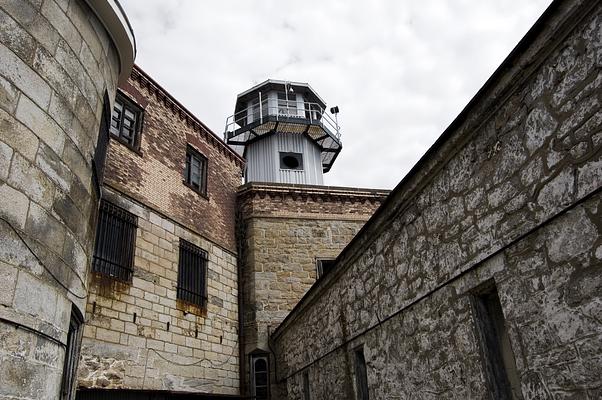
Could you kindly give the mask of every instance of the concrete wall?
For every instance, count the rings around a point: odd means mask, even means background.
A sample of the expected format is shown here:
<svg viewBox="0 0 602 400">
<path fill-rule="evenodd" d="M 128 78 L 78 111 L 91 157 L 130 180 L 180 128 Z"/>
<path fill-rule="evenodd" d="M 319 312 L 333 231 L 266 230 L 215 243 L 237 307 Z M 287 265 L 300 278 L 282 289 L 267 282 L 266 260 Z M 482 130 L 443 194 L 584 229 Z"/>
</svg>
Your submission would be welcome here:
<svg viewBox="0 0 602 400">
<path fill-rule="evenodd" d="M 239 189 L 240 239 L 243 246 L 241 255 L 243 292 L 243 318 L 244 350 L 247 355 L 254 350 L 270 351 L 268 343 L 268 335 L 287 315 L 316 281 L 316 258 L 334 259 L 356 234 L 386 196 L 387 191 L 327 187 L 319 186 L 277 184 L 248 184 Z M 245 362 L 247 384 L 248 382 L 248 356 Z"/>
<path fill-rule="evenodd" d="M 170 219 L 127 197 L 105 188 L 103 194 L 104 198 L 136 215 L 138 219 L 133 278 L 131 283 L 118 282 L 94 273 L 90 285 L 90 294 L 86 309 L 86 323 L 78 375 L 80 388 L 167 390 L 181 392 L 197 392 L 221 394 L 238 394 L 238 300 L 236 255 Z M 176 300 L 176 292 L 180 237 L 208 252 L 208 302 L 206 311 L 198 313 L 199 309 Z"/>
<path fill-rule="evenodd" d="M 94 220 L 97 199 L 91 181 L 92 172 L 91 161 L 96 145 L 105 91 L 113 99 L 121 66 L 117 49 L 100 21 L 84 1 L 11 0 L 0 3 L 0 161 L 0 398 L 55 399 L 59 397 L 66 339 L 72 304 L 83 311 L 87 293 L 86 282 L 94 230 L 90 223 Z M 129 43 L 129 50 L 133 55 L 133 43 Z"/>
<path fill-rule="evenodd" d="M 601 398 L 602 316 L 602 198 L 602 113 L 600 106 L 602 51 L 602 7 L 600 2 L 556 1 L 540 22 L 410 174 L 397 187 L 381 209 L 341 255 L 337 271 L 314 286 L 272 336 L 278 359 L 278 379 L 291 399 L 303 399 L 303 373 L 308 374 L 312 399 L 356 398 L 354 348 L 364 346 L 370 399 L 492 398 L 488 390 L 474 314 L 470 304 L 471 292 L 491 280 L 496 282 L 523 399 Z"/>
</svg>

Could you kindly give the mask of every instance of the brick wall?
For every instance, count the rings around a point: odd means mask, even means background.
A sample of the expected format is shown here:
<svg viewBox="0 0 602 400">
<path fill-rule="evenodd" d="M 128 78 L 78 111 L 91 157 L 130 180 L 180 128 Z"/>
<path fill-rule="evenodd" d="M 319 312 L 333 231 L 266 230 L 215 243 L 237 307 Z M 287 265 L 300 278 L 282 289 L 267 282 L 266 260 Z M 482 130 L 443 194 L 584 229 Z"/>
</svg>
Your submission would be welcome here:
<svg viewBox="0 0 602 400">
<path fill-rule="evenodd" d="M 135 67 L 128 82 L 120 87 L 125 95 L 144 110 L 144 122 L 142 127 L 139 153 L 134 151 L 115 140 L 111 140 L 104 183 L 153 208 L 235 253 L 235 220 L 236 188 L 241 184 L 243 160 L 211 132 L 139 68 Z M 208 159 L 207 197 L 200 195 L 183 183 L 186 149 L 188 143 Z"/>
<path fill-rule="evenodd" d="M 95 273 L 90 282 L 90 294 L 86 309 L 86 322 L 79 373 L 79 386 L 87 388 L 108 388 L 164 390 L 221 394 L 238 394 L 238 300 L 236 256 L 220 245 L 210 241 L 171 219 L 163 217 L 139 202 L 105 188 L 104 198 L 136 215 L 138 219 L 135 248 L 134 273 L 132 283 L 122 283 Z M 176 299 L 180 237 L 208 252 L 208 304 L 205 312 Z"/>
<path fill-rule="evenodd" d="M 364 347 L 370 398 L 490 398 L 483 359 L 486 353 L 477 333 L 477 317 L 470 303 L 475 290 L 492 281 L 497 287 L 522 398 L 599 398 L 601 394 L 601 337 L 602 237 L 600 189 L 602 185 L 602 113 L 600 108 L 602 7 L 599 2 L 565 1 L 554 3 L 539 24 L 400 185 L 340 257 L 340 269 L 315 286 L 272 336 L 278 359 L 278 382 L 282 382 L 289 399 L 303 399 L 303 373 L 308 373 L 312 398 L 355 398 L 355 348 Z"/>
</svg>

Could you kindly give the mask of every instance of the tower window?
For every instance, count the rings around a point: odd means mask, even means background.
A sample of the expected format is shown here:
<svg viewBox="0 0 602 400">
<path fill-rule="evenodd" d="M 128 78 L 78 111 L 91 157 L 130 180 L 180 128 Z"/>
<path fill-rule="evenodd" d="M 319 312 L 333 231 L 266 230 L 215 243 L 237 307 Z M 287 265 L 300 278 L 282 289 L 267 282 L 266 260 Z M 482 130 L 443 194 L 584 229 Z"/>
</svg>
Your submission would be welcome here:
<svg viewBox="0 0 602 400">
<path fill-rule="evenodd" d="M 487 383 L 494 398 L 515 399 L 522 399 L 520 384 L 514 357 L 501 305 L 495 284 L 489 283 L 484 288 L 480 288 L 472 297 L 472 301 L 475 318 Z"/>
<path fill-rule="evenodd" d="M 207 263 L 208 261 L 207 252 L 197 246 L 180 238 L 177 291 L 177 298 L 201 307 L 205 307 L 207 298 Z"/>
<path fill-rule="evenodd" d="M 303 157 L 301 153 L 285 152 L 280 152 L 280 169 L 303 170 Z"/>
<path fill-rule="evenodd" d="M 95 247 L 92 265 L 94 271 L 124 281 L 130 281 L 132 277 L 134 253 L 137 223 L 137 217 L 127 211 L 108 202 L 103 200 L 101 203 L 97 226 Z"/>
<path fill-rule="evenodd" d="M 184 183 L 202 195 L 206 195 L 207 191 L 207 158 L 188 145 L 186 153 L 186 164 L 184 174 Z"/>
<path fill-rule="evenodd" d="M 141 130 L 143 112 L 141 108 L 118 92 L 112 113 L 110 128 L 110 133 L 121 142 L 133 149 L 137 149 L 139 145 L 139 134 Z"/>
<path fill-rule="evenodd" d="M 251 356 L 252 391 L 253 399 L 258 400 L 267 400 L 269 397 L 269 381 L 268 356 Z"/>
</svg>

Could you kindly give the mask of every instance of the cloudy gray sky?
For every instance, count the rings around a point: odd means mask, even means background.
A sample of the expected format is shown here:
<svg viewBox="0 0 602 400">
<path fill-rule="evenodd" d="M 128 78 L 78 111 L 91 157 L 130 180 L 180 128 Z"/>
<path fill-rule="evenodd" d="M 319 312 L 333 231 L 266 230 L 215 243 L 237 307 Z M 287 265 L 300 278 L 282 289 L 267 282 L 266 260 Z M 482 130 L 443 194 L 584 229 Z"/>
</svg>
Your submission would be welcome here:
<svg viewBox="0 0 602 400">
<path fill-rule="evenodd" d="M 137 63 L 217 134 L 222 135 L 226 117 L 232 114 L 237 94 L 268 78 L 308 82 L 330 106 L 340 106 L 339 122 L 342 127 L 343 150 L 325 180 L 327 185 L 393 188 L 464 107 L 547 7 L 551 0 L 469 0 L 279 1 L 121 0 L 136 34 L 138 46 Z"/>
</svg>

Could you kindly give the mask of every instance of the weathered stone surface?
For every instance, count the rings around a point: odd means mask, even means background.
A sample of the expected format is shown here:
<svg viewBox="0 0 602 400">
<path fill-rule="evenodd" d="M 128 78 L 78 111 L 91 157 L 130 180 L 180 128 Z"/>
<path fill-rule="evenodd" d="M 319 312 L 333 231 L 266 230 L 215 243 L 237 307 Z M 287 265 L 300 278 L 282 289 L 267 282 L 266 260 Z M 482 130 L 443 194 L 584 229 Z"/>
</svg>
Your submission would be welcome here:
<svg viewBox="0 0 602 400">
<path fill-rule="evenodd" d="M 104 66 L 93 68 L 89 59 L 87 71 L 81 66 L 79 53 L 83 40 L 74 24 L 89 31 L 104 30 L 94 13 L 84 4 L 84 12 L 67 17 L 66 11 L 53 1 L 22 1 L 8 0 L 0 3 L 0 216 L 12 225 L 0 220 L 0 311 L 2 318 L 0 329 L 0 398 L 21 399 L 58 399 L 60 390 L 67 334 L 72 308 L 83 310 L 89 256 L 94 230 L 86 229 L 96 207 L 91 188 L 91 166 L 75 157 L 70 137 L 74 120 L 81 122 L 77 145 L 83 149 L 79 158 L 90 158 L 94 152 L 100 117 L 84 107 L 77 108 L 78 93 L 97 110 L 106 89 L 113 98 L 119 68 L 113 42 L 105 32 L 101 40 L 97 34 L 88 47 L 107 49 L 99 58 Z M 76 49 L 70 50 L 63 46 L 60 53 L 56 51 L 61 41 Z M 45 334 L 59 342 L 50 341 Z M 78 0 L 69 3 L 84 3 Z"/>
<path fill-rule="evenodd" d="M 318 283 L 272 335 L 284 397 L 292 399 L 304 398 L 303 374 L 308 373 L 311 398 L 355 398 L 355 349 L 361 346 L 365 352 L 370 398 L 486 398 L 490 396 L 476 328 L 477 318 L 469 299 L 485 284 L 495 281 L 523 398 L 586 398 L 599 396 L 602 326 L 600 251 L 602 234 L 601 211 L 600 140 L 594 141 L 600 127 L 595 117 L 600 110 L 598 69 L 593 60 L 600 58 L 600 43 L 595 40 L 602 30 L 602 5 L 572 0 L 551 12 L 540 35 L 557 39 L 536 41 L 504 70 L 432 156 L 390 196 L 387 207 L 371 220 L 341 256 L 338 275 Z M 568 26 L 560 27 L 551 22 L 555 14 L 573 13 L 580 16 L 562 19 Z M 574 28 L 566 39 L 551 33 L 569 27 Z M 534 73 L 522 76 L 520 65 L 533 65 Z M 449 171 L 462 171 L 462 179 L 448 178 Z M 514 82 L 511 92 L 506 91 L 508 81 Z"/>
</svg>

